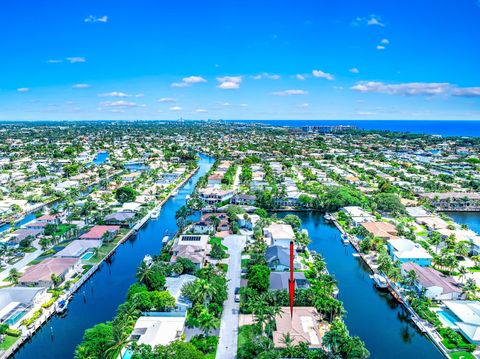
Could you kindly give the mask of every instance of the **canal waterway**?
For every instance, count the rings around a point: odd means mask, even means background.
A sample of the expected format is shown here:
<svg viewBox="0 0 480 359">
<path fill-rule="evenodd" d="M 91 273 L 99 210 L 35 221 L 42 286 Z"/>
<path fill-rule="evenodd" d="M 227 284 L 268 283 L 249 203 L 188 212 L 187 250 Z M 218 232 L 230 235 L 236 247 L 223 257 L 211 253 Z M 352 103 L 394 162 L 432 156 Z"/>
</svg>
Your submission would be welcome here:
<svg viewBox="0 0 480 359">
<path fill-rule="evenodd" d="M 73 358 L 75 348 L 81 341 L 85 330 L 99 323 L 109 321 L 114 317 L 117 307 L 124 302 L 128 287 L 135 282 L 135 273 L 137 268 L 146 254 L 158 254 L 162 247 L 162 239 L 166 231 L 172 235 L 177 230 L 175 214 L 178 209 L 185 204 L 186 198 L 194 189 L 199 178 L 205 174 L 214 163 L 214 159 L 206 156 L 201 155 L 199 162 L 199 171 L 179 190 L 177 195 L 169 199 L 162 208 L 158 219 L 149 221 L 137 234 L 123 244 L 119 246 L 115 253 L 108 261 L 103 263 L 99 269 L 76 293 L 72 298 L 69 304 L 67 313 L 62 317 L 55 316 L 48 322 L 15 354 L 15 358 L 24 359 Z"/>
<path fill-rule="evenodd" d="M 309 248 L 322 255 L 326 261 L 328 270 L 338 282 L 339 298 L 343 303 L 346 310 L 345 322 L 351 334 L 359 336 L 365 343 L 371 354 L 371 358 L 420 358 L 424 359 L 443 358 L 443 356 L 429 339 L 417 330 L 416 326 L 410 320 L 407 313 L 399 303 L 395 301 L 388 292 L 381 292 L 374 288 L 369 269 L 364 263 L 362 259 L 353 255 L 357 251 L 351 246 L 346 246 L 342 243 L 339 231 L 335 226 L 326 222 L 320 212 L 280 212 L 277 216 L 282 217 L 290 213 L 298 215 L 302 221 L 302 227 L 308 230 L 311 240 Z"/>
</svg>

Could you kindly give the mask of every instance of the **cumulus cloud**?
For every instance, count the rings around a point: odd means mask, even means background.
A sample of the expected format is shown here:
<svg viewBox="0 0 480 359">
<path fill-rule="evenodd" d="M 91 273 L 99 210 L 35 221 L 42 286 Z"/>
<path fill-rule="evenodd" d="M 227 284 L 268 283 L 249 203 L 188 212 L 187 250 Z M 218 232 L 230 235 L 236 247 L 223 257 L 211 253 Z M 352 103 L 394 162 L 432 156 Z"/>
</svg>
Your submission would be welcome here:
<svg viewBox="0 0 480 359">
<path fill-rule="evenodd" d="M 300 104 L 296 107 L 301 108 L 308 108 L 309 106 L 309 104 L 307 103 L 304 103 Z"/>
<path fill-rule="evenodd" d="M 89 88 L 90 86 L 89 84 L 83 83 L 77 83 L 79 84 L 75 84 L 71 87 L 78 89 Z"/>
<path fill-rule="evenodd" d="M 116 101 L 106 101 L 101 103 L 102 106 L 105 107 L 112 107 L 116 108 L 117 107 L 121 108 L 138 107 L 142 107 L 145 105 L 141 105 L 135 102 L 132 102 L 123 100 L 120 100 Z"/>
<path fill-rule="evenodd" d="M 187 77 L 184 77 L 181 82 L 176 82 L 171 84 L 172 87 L 179 87 L 177 88 L 185 87 L 189 87 L 193 85 L 194 84 L 207 82 L 208 81 L 204 78 L 200 76 L 191 76 Z"/>
<path fill-rule="evenodd" d="M 305 80 L 305 76 L 301 74 L 298 74 L 294 77 L 297 77 L 295 78 L 302 81 Z"/>
<path fill-rule="evenodd" d="M 181 111 L 182 109 L 182 107 L 178 106 L 173 106 L 169 108 L 169 110 L 174 111 Z"/>
<path fill-rule="evenodd" d="M 231 89 L 237 89 L 239 88 L 242 81 L 242 77 L 240 76 L 225 76 L 223 77 L 217 77 L 217 81 L 220 83 L 217 86 L 218 88 L 230 90 Z"/>
<path fill-rule="evenodd" d="M 66 60 L 71 63 L 73 64 L 74 63 L 82 63 L 86 62 L 86 58 L 84 57 L 67 57 Z"/>
<path fill-rule="evenodd" d="M 308 93 L 307 91 L 299 89 L 291 89 L 289 90 L 288 90 L 272 92 L 272 95 L 277 96 L 283 96 L 302 95 L 307 95 Z"/>
<path fill-rule="evenodd" d="M 334 80 L 334 76 L 332 74 L 324 72 L 325 71 L 319 70 L 313 70 L 312 73 L 313 76 L 319 78 L 323 78 L 329 80 Z"/>
<path fill-rule="evenodd" d="M 163 103 L 172 103 L 177 101 L 173 98 L 168 97 L 164 97 L 159 99 L 158 98 L 158 102 Z"/>
<path fill-rule="evenodd" d="M 453 89 L 452 94 L 453 96 L 464 97 L 480 97 L 480 87 L 467 87 L 463 88 L 457 88 Z"/>
<path fill-rule="evenodd" d="M 351 87 L 352 90 L 363 93 L 380 93 L 396 95 L 404 95 L 408 96 L 417 95 L 439 95 L 448 93 L 452 86 L 450 83 L 430 83 L 418 82 L 395 84 L 386 84 L 382 82 L 374 81 L 362 81 Z"/>
<path fill-rule="evenodd" d="M 205 113 L 209 112 L 205 109 L 199 108 L 194 110 L 196 111 L 194 112 L 199 113 Z"/>
<path fill-rule="evenodd" d="M 270 74 L 265 72 L 263 73 L 262 73 L 252 76 L 252 79 L 256 80 L 265 79 L 277 80 L 281 78 L 281 76 L 276 74 Z"/>
<path fill-rule="evenodd" d="M 372 14 L 367 17 L 357 17 L 352 23 L 353 26 L 359 26 L 363 25 L 368 26 L 375 26 L 384 27 L 385 25 L 382 21 L 380 16 L 374 15 L 376 14 Z"/>
<path fill-rule="evenodd" d="M 100 97 L 118 97 L 122 98 L 126 97 L 130 97 L 131 95 L 128 94 L 123 92 L 114 91 L 112 92 L 111 92 L 99 94 Z"/>
<path fill-rule="evenodd" d="M 109 21 L 108 16 L 104 15 L 104 16 L 99 17 L 92 15 L 90 15 L 84 19 L 84 22 L 89 23 L 105 23 Z"/>
<path fill-rule="evenodd" d="M 381 40 L 381 44 L 387 45 L 391 42 L 387 39 L 385 38 Z"/>
<path fill-rule="evenodd" d="M 385 48 L 385 46 L 381 45 L 376 46 L 376 49 L 379 50 L 384 50 Z"/>
<path fill-rule="evenodd" d="M 17 91 L 22 93 L 29 92 L 30 89 L 25 87 L 21 87 L 23 88 L 18 88 Z"/>
<path fill-rule="evenodd" d="M 46 61 L 48 62 L 46 63 L 53 63 L 51 64 L 57 63 L 61 63 L 64 61 L 60 59 L 51 59 Z"/>
<path fill-rule="evenodd" d="M 349 72 L 356 74 L 358 74 L 360 72 L 358 68 L 354 67 L 350 69 L 349 68 Z"/>
</svg>

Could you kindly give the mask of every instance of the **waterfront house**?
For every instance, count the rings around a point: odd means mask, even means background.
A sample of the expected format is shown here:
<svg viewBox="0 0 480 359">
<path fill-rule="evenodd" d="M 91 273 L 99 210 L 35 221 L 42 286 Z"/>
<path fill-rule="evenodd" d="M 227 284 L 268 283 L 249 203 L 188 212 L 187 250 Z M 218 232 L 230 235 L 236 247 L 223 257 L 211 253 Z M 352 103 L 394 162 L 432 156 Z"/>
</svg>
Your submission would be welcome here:
<svg viewBox="0 0 480 359">
<path fill-rule="evenodd" d="M 38 222 L 56 225 L 60 224 L 62 217 L 60 214 L 50 215 L 52 214 L 46 214 L 37 218 L 36 221 Z"/>
<path fill-rule="evenodd" d="M 6 243 L 8 247 L 18 247 L 19 243 L 24 239 L 34 239 L 41 235 L 43 232 L 43 230 L 37 229 L 25 229 L 21 228 L 14 231 L 11 236 Z"/>
<path fill-rule="evenodd" d="M 277 223 L 273 223 L 263 229 L 264 235 L 267 240 L 267 244 L 282 246 L 282 247 L 287 248 L 289 247 L 291 241 L 294 241 L 295 237 L 294 232 L 291 226 L 287 224 Z"/>
<path fill-rule="evenodd" d="M 434 216 L 429 216 L 425 217 L 416 217 L 415 219 L 417 223 L 425 226 L 431 231 L 438 231 L 444 229 L 448 227 L 448 223 L 446 222 L 442 219 L 438 217 Z"/>
<path fill-rule="evenodd" d="M 443 210 L 448 211 L 474 211 L 480 209 L 480 194 L 473 192 L 446 192 L 444 193 L 425 193 L 420 196 L 423 198 L 428 199 L 433 206 L 439 211 Z"/>
<path fill-rule="evenodd" d="M 289 290 L 289 282 L 290 274 L 287 270 L 282 272 L 270 272 L 270 279 L 269 290 Z M 294 272 L 295 288 L 298 289 L 303 289 L 310 288 L 310 283 L 303 272 Z"/>
<path fill-rule="evenodd" d="M 292 344 L 296 345 L 300 343 L 306 343 L 309 348 L 316 349 L 323 348 L 322 341 L 324 334 L 328 331 L 329 327 L 327 323 L 322 322 L 321 316 L 314 307 L 294 307 L 293 316 L 290 316 L 290 307 L 281 307 L 281 313 L 275 317 L 276 326 L 273 332 L 273 340 L 275 348 L 285 348 L 284 335 L 289 334 L 293 342 Z"/>
<path fill-rule="evenodd" d="M 121 211 L 122 212 L 113 213 L 106 216 L 104 218 L 105 223 L 109 225 L 118 225 L 122 226 L 131 227 L 133 224 L 135 216 L 135 213 L 131 212 L 127 212 Z"/>
<path fill-rule="evenodd" d="M 5 287 L 0 289 L 0 324 L 14 325 L 30 310 L 32 306 L 42 303 L 46 298 L 47 288 L 41 287 Z"/>
<path fill-rule="evenodd" d="M 209 236 L 207 235 L 182 235 L 176 239 L 174 244 L 171 250 L 172 254 L 171 263 L 175 263 L 178 257 L 186 258 L 192 261 L 198 268 L 202 267 L 206 256 L 208 244 Z"/>
<path fill-rule="evenodd" d="M 80 239 L 91 240 L 103 240 L 107 241 L 110 240 L 116 235 L 120 228 L 120 226 L 110 225 L 96 225 L 90 229 L 87 233 L 82 234 L 79 238 Z"/>
<path fill-rule="evenodd" d="M 373 222 L 375 221 L 375 217 L 358 206 L 347 206 L 342 208 L 342 209 L 346 214 L 350 216 L 352 223 L 354 226 L 358 226 L 366 222 Z"/>
<path fill-rule="evenodd" d="M 223 190 L 223 189 L 207 187 L 199 190 L 199 198 L 203 201 L 210 205 L 226 201 L 232 198 L 234 194 L 234 191 L 229 189 Z"/>
<path fill-rule="evenodd" d="M 230 203 L 234 205 L 247 205 L 252 206 L 254 205 L 256 200 L 256 196 L 255 195 L 241 194 L 237 194 L 231 198 Z"/>
<path fill-rule="evenodd" d="M 121 211 L 123 212 L 138 213 L 142 204 L 138 202 L 125 202 L 127 203 L 123 203 Z"/>
<path fill-rule="evenodd" d="M 196 234 L 209 234 L 214 232 L 214 226 L 213 222 L 206 220 L 201 220 L 194 223 L 191 228 L 192 232 Z"/>
<path fill-rule="evenodd" d="M 237 217 L 237 221 L 240 227 L 249 230 L 253 230 L 253 229 L 258 221 L 260 220 L 260 216 L 259 216 L 255 214 L 238 214 Z"/>
<path fill-rule="evenodd" d="M 480 302 L 476 301 L 445 301 L 443 302 L 448 309 L 448 317 L 447 326 L 462 333 L 469 341 L 477 345 L 480 345 Z M 444 317 L 444 313 L 440 313 L 441 318 Z"/>
<path fill-rule="evenodd" d="M 433 300 L 454 300 L 463 299 L 464 295 L 459 285 L 453 278 L 442 273 L 430 267 L 424 267 L 412 262 L 407 262 L 402 264 L 402 275 L 406 276 L 409 271 L 413 270 L 417 276 L 416 287 L 419 292 L 424 291 L 426 297 Z"/>
<path fill-rule="evenodd" d="M 422 207 L 418 206 L 416 207 L 406 207 L 406 211 L 408 214 L 410 216 L 414 218 L 421 217 L 429 217 L 433 215 L 431 214 Z"/>
<path fill-rule="evenodd" d="M 290 256 L 289 249 L 281 246 L 273 245 L 266 248 L 265 259 L 269 268 L 274 271 L 284 271 L 290 269 Z M 294 269 L 301 269 L 301 264 L 295 256 L 294 261 Z M 294 255 L 296 253 L 294 250 Z"/>
<path fill-rule="evenodd" d="M 51 287 L 53 284 L 52 275 L 54 274 L 62 279 L 62 281 L 67 279 L 77 272 L 80 266 L 80 261 L 76 258 L 63 258 L 51 257 L 44 260 L 40 263 L 29 267 L 19 279 L 19 285 L 24 286 Z"/>
<path fill-rule="evenodd" d="M 75 240 L 70 243 L 63 249 L 55 254 L 54 257 L 71 258 L 79 258 L 90 252 L 93 254 L 93 248 L 99 248 L 102 244 L 102 240 Z"/>
<path fill-rule="evenodd" d="M 153 313 L 142 313 L 142 316 L 137 319 L 133 330 L 130 336 L 130 339 L 140 345 L 143 344 L 151 346 L 153 348 L 158 345 L 167 345 L 176 340 L 181 338 L 185 328 L 186 312 L 160 313 L 151 312 Z"/>
<path fill-rule="evenodd" d="M 396 228 L 393 224 L 386 222 L 365 222 L 360 225 L 365 228 L 369 233 L 375 237 L 378 237 L 387 240 L 398 239 L 398 233 Z"/>
<path fill-rule="evenodd" d="M 208 186 L 217 186 L 221 185 L 221 182 L 223 178 L 224 177 L 222 173 L 215 173 L 209 176 L 208 177 L 207 182 Z"/>
<path fill-rule="evenodd" d="M 184 285 L 195 281 L 198 278 L 189 274 L 183 274 L 176 277 L 167 277 L 165 286 L 167 291 L 175 298 L 176 302 L 176 306 L 174 311 L 186 312 L 188 308 L 192 307 L 192 302 L 187 298 L 182 295 L 181 291 Z"/>
<path fill-rule="evenodd" d="M 397 239 L 389 240 L 387 243 L 390 254 L 394 260 L 398 260 L 402 263 L 409 262 L 413 262 L 418 264 L 421 266 L 427 266 L 431 265 L 432 260 L 432 256 L 420 245 L 408 239 L 401 238 Z"/>
<path fill-rule="evenodd" d="M 43 233 L 45 229 L 45 227 L 49 224 L 45 222 L 32 221 L 32 222 L 26 224 L 25 227 L 26 229 L 33 230 L 38 230 L 42 232 Z"/>
</svg>

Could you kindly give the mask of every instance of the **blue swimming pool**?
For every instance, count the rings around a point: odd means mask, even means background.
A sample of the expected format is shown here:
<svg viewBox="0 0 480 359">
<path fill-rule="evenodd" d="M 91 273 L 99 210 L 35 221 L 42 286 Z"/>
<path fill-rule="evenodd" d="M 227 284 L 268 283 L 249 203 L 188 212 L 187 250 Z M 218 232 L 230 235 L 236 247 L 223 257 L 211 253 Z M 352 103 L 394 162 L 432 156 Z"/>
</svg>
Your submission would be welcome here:
<svg viewBox="0 0 480 359">
<path fill-rule="evenodd" d="M 88 252 L 84 254 L 81 258 L 83 260 L 88 260 L 92 258 L 94 254 L 93 252 Z"/>
<path fill-rule="evenodd" d="M 454 315 L 446 311 L 438 311 L 437 313 L 442 321 L 448 326 L 450 327 L 454 327 L 457 325 L 455 324 L 458 320 Z"/>
<path fill-rule="evenodd" d="M 27 312 L 25 311 L 17 311 L 17 312 L 13 314 L 14 315 L 10 316 L 11 317 L 4 322 L 9 325 L 13 325 L 17 323 L 20 319 L 24 317 Z"/>
</svg>

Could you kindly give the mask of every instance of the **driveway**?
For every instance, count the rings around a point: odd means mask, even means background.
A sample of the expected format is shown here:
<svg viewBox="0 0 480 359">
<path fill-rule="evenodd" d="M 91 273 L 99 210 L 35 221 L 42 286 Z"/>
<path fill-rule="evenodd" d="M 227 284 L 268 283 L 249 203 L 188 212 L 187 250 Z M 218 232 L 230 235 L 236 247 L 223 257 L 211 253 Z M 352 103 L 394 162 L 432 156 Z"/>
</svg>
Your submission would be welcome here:
<svg viewBox="0 0 480 359">
<path fill-rule="evenodd" d="M 234 302 L 234 294 L 235 288 L 240 286 L 241 264 L 241 254 L 246 243 L 246 236 L 242 235 L 229 235 L 223 240 L 223 244 L 227 246 L 229 255 L 227 276 L 228 284 L 228 297 L 224 304 L 224 308 L 221 320 L 218 348 L 217 348 L 216 359 L 232 359 L 237 357 L 237 343 L 239 320 L 239 303 Z"/>
<path fill-rule="evenodd" d="M 2 272 L 0 272 L 0 285 L 4 282 L 9 275 L 10 269 L 14 268 L 20 271 L 32 261 L 39 257 L 43 251 L 42 251 L 40 246 L 39 243 L 39 239 L 36 240 L 32 242 L 32 247 L 34 247 L 37 249 L 35 251 L 30 253 L 26 253 L 24 257 L 19 261 L 12 265 L 10 265 L 6 266 Z"/>
</svg>

